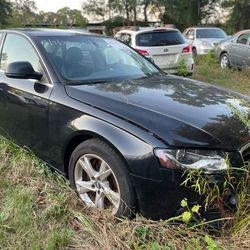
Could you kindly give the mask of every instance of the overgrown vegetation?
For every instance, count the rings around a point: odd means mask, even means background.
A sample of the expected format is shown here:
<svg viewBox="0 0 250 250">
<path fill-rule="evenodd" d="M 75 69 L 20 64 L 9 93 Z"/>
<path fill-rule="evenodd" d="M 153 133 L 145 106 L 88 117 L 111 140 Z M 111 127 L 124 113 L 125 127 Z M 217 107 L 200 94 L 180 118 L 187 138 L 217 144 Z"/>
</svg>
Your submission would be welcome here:
<svg viewBox="0 0 250 250">
<path fill-rule="evenodd" d="M 170 249 L 248 249 L 250 242 L 249 236 L 250 223 L 249 216 L 242 219 L 236 227 L 229 231 L 225 230 L 219 234 L 210 235 L 203 229 L 197 229 L 187 224 L 170 224 L 165 221 L 155 222 L 138 217 L 131 221 L 125 219 L 119 220 L 112 217 L 107 212 L 91 211 L 82 207 L 81 203 L 63 178 L 55 173 L 53 173 L 30 153 L 18 148 L 8 140 L 0 138 L 0 169 L 1 173 L 0 182 L 0 249 L 123 249 Z M 198 207 L 192 209 L 198 212 Z M 249 202 L 249 198 L 245 202 Z"/>
<path fill-rule="evenodd" d="M 249 85 L 250 77 L 250 69 L 245 69 L 241 71 L 237 69 L 223 70 L 220 68 L 219 64 L 216 60 L 212 52 L 203 57 L 199 58 L 201 57 L 196 58 L 195 67 L 194 73 L 192 77 L 194 79 L 203 81 L 207 82 L 226 88 L 242 93 L 242 94 L 250 96 L 250 89 Z"/>
<path fill-rule="evenodd" d="M 181 76 L 186 76 L 188 73 L 187 67 L 184 59 L 182 59 L 181 61 L 180 59 L 178 70 L 178 75 Z"/>
<path fill-rule="evenodd" d="M 230 228 L 217 235 L 209 235 L 202 227 L 198 229 L 189 224 L 191 218 L 188 211 L 182 214 L 182 220 L 187 224 L 168 224 L 170 220 L 155 222 L 138 217 L 132 221 L 115 219 L 106 212 L 92 211 L 82 208 L 81 204 L 74 192 L 70 190 L 67 182 L 60 176 L 52 172 L 41 162 L 28 152 L 18 148 L 8 140 L 0 138 L 0 169 L 1 173 L 0 184 L 0 197 L 1 201 L 0 208 L 0 249 L 64 249 L 68 248 L 87 249 L 202 249 L 247 249 L 250 242 L 248 236 L 250 227 L 250 216 L 246 213 L 249 202 L 249 186 L 245 185 L 244 196 L 238 213 L 235 217 L 236 223 Z M 195 206 L 190 209 L 193 213 L 199 214 L 199 206 Z M 181 205 L 186 208 L 189 202 L 183 200 Z"/>
</svg>

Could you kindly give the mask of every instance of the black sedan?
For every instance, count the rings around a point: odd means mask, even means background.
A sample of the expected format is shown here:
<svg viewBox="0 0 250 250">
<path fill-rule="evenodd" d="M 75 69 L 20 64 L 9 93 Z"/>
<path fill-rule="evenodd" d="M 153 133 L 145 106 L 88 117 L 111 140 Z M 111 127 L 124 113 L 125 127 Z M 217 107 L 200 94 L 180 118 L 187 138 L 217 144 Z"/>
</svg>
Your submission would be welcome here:
<svg viewBox="0 0 250 250">
<path fill-rule="evenodd" d="M 237 33 L 233 36 L 225 41 L 220 43 L 217 48 L 216 51 L 217 57 L 220 61 L 221 68 L 224 69 L 235 67 L 239 69 L 241 69 L 245 67 L 250 67 L 250 30 L 245 30 Z"/>
<path fill-rule="evenodd" d="M 244 124 L 233 114 L 228 103 L 245 112 L 248 110 L 243 103 L 249 104 L 249 98 L 208 84 L 165 74 L 145 58 L 129 47 L 120 42 L 108 37 L 80 33 L 71 31 L 18 29 L 0 31 L 1 64 L 0 69 L 0 130 L 3 135 L 13 139 L 18 145 L 30 148 L 49 165 L 67 177 L 85 205 L 102 209 L 109 208 L 115 216 L 130 216 L 136 212 L 154 219 L 167 217 L 178 213 L 182 199 L 187 198 L 190 205 L 202 202 L 201 197 L 191 189 L 180 185 L 183 181 L 183 172 L 193 169 L 202 169 L 212 182 L 218 181 L 225 171 L 232 166 L 242 167 L 249 159 L 250 135 Z"/>
</svg>

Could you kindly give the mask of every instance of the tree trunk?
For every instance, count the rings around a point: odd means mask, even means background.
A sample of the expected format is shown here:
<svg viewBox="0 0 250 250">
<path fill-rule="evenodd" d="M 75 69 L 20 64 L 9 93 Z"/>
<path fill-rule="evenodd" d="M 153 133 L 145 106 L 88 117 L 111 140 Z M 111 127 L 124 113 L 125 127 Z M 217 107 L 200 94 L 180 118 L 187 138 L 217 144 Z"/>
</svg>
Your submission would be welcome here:
<svg viewBox="0 0 250 250">
<path fill-rule="evenodd" d="M 149 5 L 149 0 L 145 0 L 143 11 L 144 17 L 144 23 L 147 24 L 148 24 L 147 11 L 147 9 Z"/>
<path fill-rule="evenodd" d="M 123 0 L 124 8 L 125 6 L 126 18 L 126 25 L 130 25 L 130 17 L 129 4 L 129 0 Z"/>
<path fill-rule="evenodd" d="M 133 8 L 132 6 L 134 18 L 133 19 L 133 25 L 136 26 L 137 22 L 136 18 L 137 20 L 137 13 L 136 6 L 137 8 L 136 4 L 136 0 L 133 0 L 132 4 Z"/>
</svg>

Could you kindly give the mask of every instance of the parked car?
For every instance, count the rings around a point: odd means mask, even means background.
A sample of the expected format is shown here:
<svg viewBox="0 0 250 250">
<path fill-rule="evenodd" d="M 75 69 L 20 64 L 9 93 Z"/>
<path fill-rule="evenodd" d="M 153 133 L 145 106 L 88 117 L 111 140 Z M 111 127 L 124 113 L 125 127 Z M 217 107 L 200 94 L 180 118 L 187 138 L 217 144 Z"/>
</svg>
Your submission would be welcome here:
<svg viewBox="0 0 250 250">
<path fill-rule="evenodd" d="M 220 61 L 220 65 L 222 69 L 228 69 L 226 68 L 236 67 L 240 69 L 244 67 L 249 67 L 250 65 L 250 30 L 245 30 L 237 33 L 233 36 L 227 40 L 219 44 L 217 50 L 216 48 L 216 53 L 217 57 Z"/>
<path fill-rule="evenodd" d="M 186 38 L 190 43 L 192 45 L 192 49 L 193 53 L 195 56 L 200 55 L 204 55 L 206 54 L 210 51 L 216 48 L 219 43 L 220 42 L 228 38 L 227 34 L 221 29 L 220 28 L 212 27 L 192 27 L 187 29 L 183 32 L 183 33 Z"/>
<path fill-rule="evenodd" d="M 247 111 L 245 103 L 249 104 L 249 98 L 245 96 L 201 82 L 166 74 L 130 47 L 112 38 L 73 31 L 59 30 L 14 29 L 0 31 L 1 62 L 0 67 L 0 133 L 14 140 L 18 145 L 27 147 L 48 164 L 69 179 L 72 187 L 78 194 L 84 204 L 93 208 L 108 209 L 116 216 L 130 216 L 136 212 L 153 219 L 164 218 L 180 212 L 182 199 L 187 198 L 190 206 L 198 203 L 203 205 L 203 198 L 191 188 L 180 185 L 185 179 L 183 173 L 195 169 L 201 169 L 211 185 L 223 183 L 224 173 L 231 167 L 243 167 L 250 159 L 250 133 L 243 123 L 233 113 L 227 103 L 235 104 L 238 110 Z M 227 205 L 233 205 L 236 196 L 233 192 L 228 194 Z"/>
<path fill-rule="evenodd" d="M 192 75 L 194 67 L 194 61 L 192 55 L 192 50 L 189 44 L 185 40 L 183 36 L 179 30 L 171 28 L 159 27 L 161 28 L 152 28 L 139 28 L 135 30 L 122 30 L 118 32 L 115 36 L 115 38 L 127 44 L 136 50 L 143 55 L 147 57 L 152 58 L 154 63 L 160 68 L 165 71 L 169 73 L 178 73 L 181 66 L 181 62 L 184 61 L 188 75 Z"/>
</svg>

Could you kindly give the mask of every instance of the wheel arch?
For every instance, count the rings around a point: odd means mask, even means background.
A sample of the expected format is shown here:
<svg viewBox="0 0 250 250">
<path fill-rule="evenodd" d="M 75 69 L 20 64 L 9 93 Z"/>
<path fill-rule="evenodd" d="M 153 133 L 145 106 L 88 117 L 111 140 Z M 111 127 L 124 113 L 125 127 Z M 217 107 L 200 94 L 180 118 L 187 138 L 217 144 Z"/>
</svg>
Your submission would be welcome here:
<svg viewBox="0 0 250 250">
<path fill-rule="evenodd" d="M 226 54 L 228 57 L 230 64 L 231 62 L 231 61 L 229 53 L 225 50 L 223 50 L 220 54 L 219 59 L 221 59 L 222 55 Z"/>
<path fill-rule="evenodd" d="M 128 164 L 125 158 L 117 147 L 109 140 L 100 134 L 97 133 L 93 131 L 85 130 L 81 130 L 71 135 L 72 136 L 68 140 L 64 148 L 64 170 L 67 177 L 68 177 L 68 171 L 69 161 L 71 156 L 73 152 L 79 144 L 90 139 L 99 139 L 103 141 L 111 147 L 121 158 L 124 162 L 127 168 L 129 168 Z"/>
<path fill-rule="evenodd" d="M 141 131 L 142 132 L 136 135 L 120 127 L 118 127 L 112 124 L 94 117 L 87 116 L 83 116 L 77 118 L 70 123 L 75 125 L 72 126 L 68 132 L 68 136 L 64 140 L 61 153 L 62 157 L 63 171 L 67 177 L 69 159 L 72 153 L 77 146 L 82 142 L 93 138 L 97 138 L 103 141 L 113 149 L 120 156 L 128 170 L 130 174 L 141 174 L 141 167 L 142 161 L 145 169 L 151 168 L 151 164 L 148 158 L 155 162 L 154 151 L 154 147 L 162 147 L 163 143 L 152 136 L 148 136 L 147 132 Z M 158 169 L 153 171 L 153 173 L 150 174 L 156 177 L 157 179 L 159 174 Z M 148 178 L 148 171 L 144 170 L 142 175 Z"/>
</svg>

